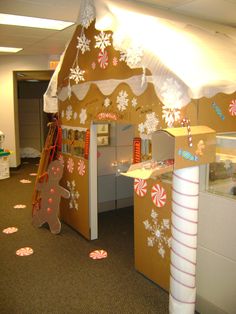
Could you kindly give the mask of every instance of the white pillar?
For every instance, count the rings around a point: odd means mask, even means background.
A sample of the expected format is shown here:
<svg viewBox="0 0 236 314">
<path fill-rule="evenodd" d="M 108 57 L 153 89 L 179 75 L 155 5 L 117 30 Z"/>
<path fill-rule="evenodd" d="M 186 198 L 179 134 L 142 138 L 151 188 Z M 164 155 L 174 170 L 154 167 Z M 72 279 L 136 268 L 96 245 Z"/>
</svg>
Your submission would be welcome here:
<svg viewBox="0 0 236 314">
<path fill-rule="evenodd" d="M 195 314 L 196 290 L 196 259 L 197 237 L 198 210 L 199 192 L 199 166 L 175 170 L 173 174 L 172 197 L 172 224 L 171 229 L 172 233 L 171 248 L 170 283 L 169 312 L 172 314 Z"/>
</svg>

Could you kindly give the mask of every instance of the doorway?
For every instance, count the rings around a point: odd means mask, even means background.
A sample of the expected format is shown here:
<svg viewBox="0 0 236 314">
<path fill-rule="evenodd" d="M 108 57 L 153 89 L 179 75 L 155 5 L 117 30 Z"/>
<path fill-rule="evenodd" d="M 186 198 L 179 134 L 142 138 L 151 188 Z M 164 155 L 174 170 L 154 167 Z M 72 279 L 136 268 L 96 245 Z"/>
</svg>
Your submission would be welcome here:
<svg viewBox="0 0 236 314">
<path fill-rule="evenodd" d="M 118 124 L 114 122 L 110 123 L 103 122 L 95 124 L 92 124 L 90 138 L 90 180 L 89 194 L 90 202 L 90 223 L 92 240 L 98 237 L 97 223 L 98 225 L 98 215 L 105 212 L 133 206 L 133 179 L 131 178 L 120 175 L 121 172 L 126 172 L 132 162 L 134 130 L 133 126 L 129 124 Z"/>
<path fill-rule="evenodd" d="M 20 158 L 31 158 L 40 157 L 40 154 L 44 145 L 48 130 L 47 128 L 48 118 L 47 114 L 43 110 L 43 96 L 48 86 L 53 71 L 18 71 L 14 72 L 17 88 L 18 119 L 19 133 L 19 142 Z"/>
</svg>

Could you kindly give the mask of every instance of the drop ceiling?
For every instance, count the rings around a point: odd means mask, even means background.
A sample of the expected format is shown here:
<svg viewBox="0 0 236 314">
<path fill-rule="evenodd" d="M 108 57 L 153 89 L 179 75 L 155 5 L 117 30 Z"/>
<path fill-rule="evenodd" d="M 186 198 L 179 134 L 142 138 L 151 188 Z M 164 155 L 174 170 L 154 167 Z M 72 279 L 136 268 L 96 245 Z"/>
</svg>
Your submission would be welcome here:
<svg viewBox="0 0 236 314">
<path fill-rule="evenodd" d="M 24 49 L 16 54 L 19 55 L 60 55 L 63 51 L 67 43 L 70 39 L 75 29 L 75 25 L 61 31 L 40 29 L 12 26 L 0 25 L 0 46 L 19 47 Z M 156 7 L 171 11 L 204 19 L 236 27 L 236 0 L 141 0 L 143 1 L 135 0 L 129 2 L 145 3 L 151 7 Z M 80 0 L 0 0 L 0 13 L 4 13 L 29 16 L 44 18 L 56 19 L 73 22 L 76 22 L 79 12 Z M 0 53 L 0 55 L 5 55 L 9 53 Z"/>
</svg>

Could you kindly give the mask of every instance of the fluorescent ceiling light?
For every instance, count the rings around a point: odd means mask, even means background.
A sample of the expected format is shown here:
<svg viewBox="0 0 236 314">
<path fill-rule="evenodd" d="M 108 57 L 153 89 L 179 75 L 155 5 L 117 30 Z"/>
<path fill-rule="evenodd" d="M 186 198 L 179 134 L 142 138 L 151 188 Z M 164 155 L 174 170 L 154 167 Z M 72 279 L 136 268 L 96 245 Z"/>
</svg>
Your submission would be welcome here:
<svg viewBox="0 0 236 314">
<path fill-rule="evenodd" d="M 4 14 L 0 13 L 0 24 L 7 25 L 22 26 L 27 27 L 42 28 L 47 29 L 62 30 L 74 24 L 75 23 L 56 20 L 55 20 L 40 18 L 31 17 L 15 15 L 8 14 Z"/>
<path fill-rule="evenodd" d="M 0 47 L 0 52 L 6 52 L 15 53 L 20 51 L 24 48 L 9 47 Z"/>
</svg>

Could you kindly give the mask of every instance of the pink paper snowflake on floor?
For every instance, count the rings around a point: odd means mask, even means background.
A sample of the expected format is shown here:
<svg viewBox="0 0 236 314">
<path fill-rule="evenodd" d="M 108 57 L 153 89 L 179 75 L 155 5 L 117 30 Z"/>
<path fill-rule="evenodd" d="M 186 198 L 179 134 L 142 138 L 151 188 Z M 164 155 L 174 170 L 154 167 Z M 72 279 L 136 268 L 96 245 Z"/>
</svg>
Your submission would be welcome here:
<svg viewBox="0 0 236 314">
<path fill-rule="evenodd" d="M 32 254 L 34 253 L 32 252 L 34 252 L 32 248 L 28 247 L 25 247 L 21 248 L 16 251 L 16 255 L 21 256 L 28 256 Z"/>
<path fill-rule="evenodd" d="M 37 173 L 31 173 L 28 175 L 33 176 L 37 176 Z"/>
<path fill-rule="evenodd" d="M 118 64 L 118 58 L 116 57 L 114 57 L 112 61 L 113 66 L 117 66 Z"/>
<path fill-rule="evenodd" d="M 80 176 L 84 176 L 85 175 L 86 167 L 84 161 L 85 160 L 80 159 L 78 162 L 78 172 Z"/>
<path fill-rule="evenodd" d="M 25 208 L 26 208 L 26 205 L 22 204 L 16 204 L 18 205 L 14 205 L 14 208 L 18 209 Z"/>
<path fill-rule="evenodd" d="M 98 62 L 101 68 L 104 69 L 108 66 L 108 55 L 106 49 L 104 52 L 102 51 L 101 50 L 98 56 Z"/>
<path fill-rule="evenodd" d="M 21 179 L 20 182 L 24 184 L 28 184 L 32 182 L 31 181 L 26 179 Z"/>
<path fill-rule="evenodd" d="M 69 158 L 67 162 L 67 169 L 71 174 L 73 172 L 74 168 L 74 162 L 72 158 Z"/>
<path fill-rule="evenodd" d="M 236 100 L 232 100 L 229 106 L 229 112 L 231 116 L 236 116 Z"/>
<path fill-rule="evenodd" d="M 6 234 L 10 234 L 14 233 L 18 231 L 18 228 L 16 227 L 7 227 L 9 228 L 5 228 L 2 232 Z"/>
<path fill-rule="evenodd" d="M 96 250 L 92 252 L 89 254 L 89 256 L 90 258 L 95 259 L 102 259 L 107 258 L 107 254 L 108 255 L 106 251 L 104 250 Z"/>
</svg>

